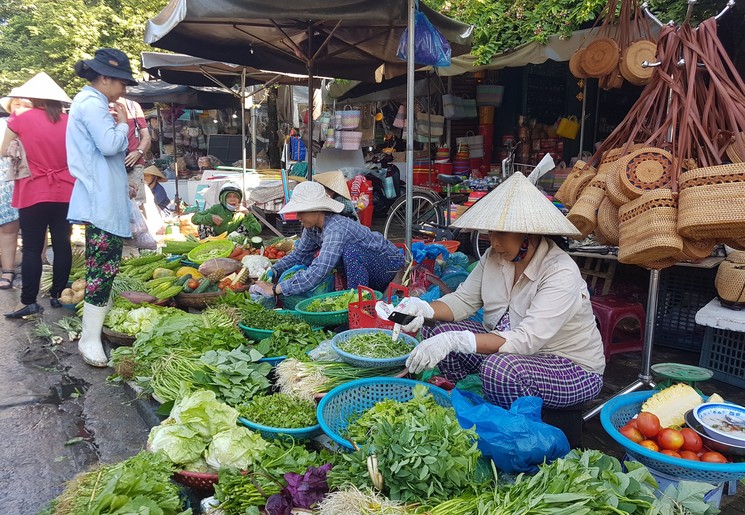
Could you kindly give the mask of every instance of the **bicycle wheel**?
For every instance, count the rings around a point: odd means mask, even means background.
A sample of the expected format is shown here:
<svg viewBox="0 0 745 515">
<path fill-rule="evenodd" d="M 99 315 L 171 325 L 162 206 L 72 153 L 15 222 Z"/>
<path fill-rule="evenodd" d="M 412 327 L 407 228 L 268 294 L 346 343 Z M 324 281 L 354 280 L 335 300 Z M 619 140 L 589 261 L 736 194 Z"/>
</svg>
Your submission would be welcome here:
<svg viewBox="0 0 745 515">
<path fill-rule="evenodd" d="M 441 208 L 443 200 L 438 194 L 425 188 L 414 187 L 412 194 L 412 227 L 428 223 L 441 226 L 444 222 L 444 218 Z M 405 241 L 406 213 L 406 197 L 403 193 L 390 207 L 384 227 L 383 234 L 386 239 L 396 243 Z"/>
<path fill-rule="evenodd" d="M 483 233 L 479 231 L 472 231 L 470 240 L 472 252 L 475 257 L 479 259 L 483 256 L 486 251 L 490 246 L 490 239 L 488 233 Z"/>
</svg>

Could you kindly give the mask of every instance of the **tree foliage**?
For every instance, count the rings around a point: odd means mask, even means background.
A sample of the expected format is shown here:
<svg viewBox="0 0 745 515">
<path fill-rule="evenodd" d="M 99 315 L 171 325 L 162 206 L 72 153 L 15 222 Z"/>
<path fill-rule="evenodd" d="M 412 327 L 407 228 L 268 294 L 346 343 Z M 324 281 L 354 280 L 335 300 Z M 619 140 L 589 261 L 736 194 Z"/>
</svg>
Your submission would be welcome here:
<svg viewBox="0 0 745 515">
<path fill-rule="evenodd" d="M 139 53 L 152 48 L 143 42 L 145 22 L 156 14 L 167 4 L 167 0 L 4 0 L 0 9 L 0 93 L 6 93 L 11 87 L 21 84 L 40 71 L 44 71 L 52 77 L 72 96 L 85 82 L 74 74 L 73 66 L 78 60 L 92 58 L 96 48 L 107 47 L 119 48 L 128 54 L 136 76 L 139 69 Z"/>
<path fill-rule="evenodd" d="M 426 0 L 427 5 L 446 15 L 475 26 L 473 36 L 473 53 L 477 58 L 477 64 L 486 64 L 496 55 L 513 49 L 523 44 L 533 42 L 546 43 L 551 35 L 567 37 L 575 30 L 595 20 L 607 3 L 607 0 Z M 684 0 L 649 0 L 651 9 L 664 22 L 673 20 L 679 23 L 684 19 L 687 5 Z M 728 0 L 699 0 L 694 11 L 693 21 L 700 20 L 721 10 Z"/>
</svg>

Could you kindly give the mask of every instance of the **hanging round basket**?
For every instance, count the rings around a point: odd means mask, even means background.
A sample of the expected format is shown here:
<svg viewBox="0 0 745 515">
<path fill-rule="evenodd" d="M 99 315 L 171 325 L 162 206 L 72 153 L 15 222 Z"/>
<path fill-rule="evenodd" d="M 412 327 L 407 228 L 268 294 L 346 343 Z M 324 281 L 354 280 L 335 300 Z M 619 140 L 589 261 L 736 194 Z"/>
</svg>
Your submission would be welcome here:
<svg viewBox="0 0 745 515">
<path fill-rule="evenodd" d="M 560 202 L 566 206 L 571 208 L 574 204 L 585 187 L 596 174 L 596 169 L 579 159 L 573 167 L 572 170 L 561 185 L 554 197 Z"/>
<path fill-rule="evenodd" d="M 682 252 L 684 256 L 683 259 L 689 261 L 699 262 L 710 256 L 716 244 L 716 240 L 701 240 L 699 241 L 683 238 L 683 247 Z"/>
<path fill-rule="evenodd" d="M 745 238 L 745 170 L 745 163 L 735 163 L 733 164 L 696 168 L 682 173 L 679 180 L 680 196 L 680 215 L 678 221 L 678 231 L 682 236 L 696 240 L 711 239 L 738 239 Z"/>
<path fill-rule="evenodd" d="M 620 72 L 620 71 L 617 65 L 611 72 L 605 75 L 599 79 L 599 84 L 600 88 L 607 91 L 614 89 L 620 89 L 624 83 L 624 79 Z"/>
<path fill-rule="evenodd" d="M 588 77 L 600 78 L 611 73 L 617 67 L 620 57 L 620 50 L 618 44 L 614 39 L 608 38 L 598 38 L 587 46 L 581 56 L 581 66 Z"/>
<path fill-rule="evenodd" d="M 648 40 L 641 40 L 632 43 L 623 51 L 619 65 L 620 73 L 626 80 L 635 85 L 646 85 L 651 79 L 654 69 L 653 67 L 643 67 L 641 63 L 645 62 L 652 63 L 656 61 L 656 44 Z"/>
<path fill-rule="evenodd" d="M 617 246 L 619 243 L 619 233 L 618 208 L 610 200 L 607 195 L 601 202 L 598 208 L 597 219 L 597 226 L 595 230 L 596 235 L 601 237 L 607 244 Z"/>
<path fill-rule="evenodd" d="M 640 264 L 652 268 L 665 268 L 660 265 L 671 260 L 673 265 L 683 248 L 683 239 L 677 234 L 677 200 L 670 189 L 660 189 L 652 191 L 646 191 L 639 197 L 627 203 L 619 209 L 619 252 L 618 257 L 620 262 L 630 264 Z"/>
<path fill-rule="evenodd" d="M 673 165 L 673 157 L 669 152 L 658 148 L 642 148 L 622 158 L 619 162 L 619 178 L 621 187 L 626 196 L 632 199 L 638 198 L 647 191 L 668 187 L 672 181 Z"/>
<path fill-rule="evenodd" d="M 582 56 L 585 50 L 584 48 L 580 48 L 572 55 L 569 61 L 569 69 L 571 74 L 576 78 L 581 79 L 588 78 L 587 74 L 582 67 Z"/>
<path fill-rule="evenodd" d="M 588 236 L 597 226 L 597 215 L 598 209 L 605 195 L 605 176 L 597 174 L 583 190 L 581 194 L 567 216 L 567 218 L 581 233 L 581 237 L 576 239 L 582 239 Z"/>
<path fill-rule="evenodd" d="M 606 194 L 609 201 L 610 202 L 617 207 L 622 206 L 631 200 L 624 192 L 620 184 L 620 168 L 617 160 L 608 170 L 606 178 Z"/>
</svg>

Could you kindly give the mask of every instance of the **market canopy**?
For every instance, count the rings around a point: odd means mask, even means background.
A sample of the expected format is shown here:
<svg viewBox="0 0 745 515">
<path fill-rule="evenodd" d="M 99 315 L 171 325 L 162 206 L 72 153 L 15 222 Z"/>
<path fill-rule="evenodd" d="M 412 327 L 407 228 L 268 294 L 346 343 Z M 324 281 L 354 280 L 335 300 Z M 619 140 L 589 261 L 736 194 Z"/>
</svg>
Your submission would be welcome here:
<svg viewBox="0 0 745 515">
<path fill-rule="evenodd" d="M 142 69 L 152 76 L 172 84 L 180 84 L 194 86 L 213 86 L 218 85 L 228 87 L 241 85 L 241 74 L 246 71 L 246 85 L 263 84 L 268 82 L 292 85 L 307 85 L 307 75 L 287 74 L 208 59 L 182 54 L 171 54 L 159 52 L 141 52 Z"/>
<path fill-rule="evenodd" d="M 176 104 L 191 107 L 214 108 L 240 108 L 239 98 L 218 88 L 202 88 L 171 84 L 161 81 L 144 81 L 135 86 L 128 87 L 124 97 L 139 103 L 161 103 Z"/>
<path fill-rule="evenodd" d="M 406 74 L 406 65 L 396 55 L 401 36 L 407 24 L 407 0 L 358 1 L 338 0 L 301 0 L 280 5 L 274 0 L 172 0 L 157 16 L 147 22 L 145 41 L 153 46 L 190 55 L 289 73 L 366 81 Z M 472 27 L 446 17 L 420 3 L 420 9 L 451 44 L 453 56 L 469 52 Z"/>
</svg>

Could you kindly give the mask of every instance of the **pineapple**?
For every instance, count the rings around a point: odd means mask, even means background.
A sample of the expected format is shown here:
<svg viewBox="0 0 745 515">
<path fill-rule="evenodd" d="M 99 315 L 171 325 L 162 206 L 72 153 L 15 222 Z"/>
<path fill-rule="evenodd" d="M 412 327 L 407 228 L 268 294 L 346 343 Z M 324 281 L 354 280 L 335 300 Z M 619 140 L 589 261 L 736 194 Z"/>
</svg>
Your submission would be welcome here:
<svg viewBox="0 0 745 515">
<path fill-rule="evenodd" d="M 223 269 L 219 268 L 207 276 L 211 284 L 217 284 L 227 275 L 225 271 Z"/>
<path fill-rule="evenodd" d="M 660 425 L 664 428 L 674 426 L 683 426 L 685 422 L 684 416 L 687 411 L 703 403 L 701 397 L 690 385 L 679 383 L 664 389 L 653 395 L 642 404 L 641 411 L 650 412 L 656 415 L 660 421 Z"/>
</svg>

